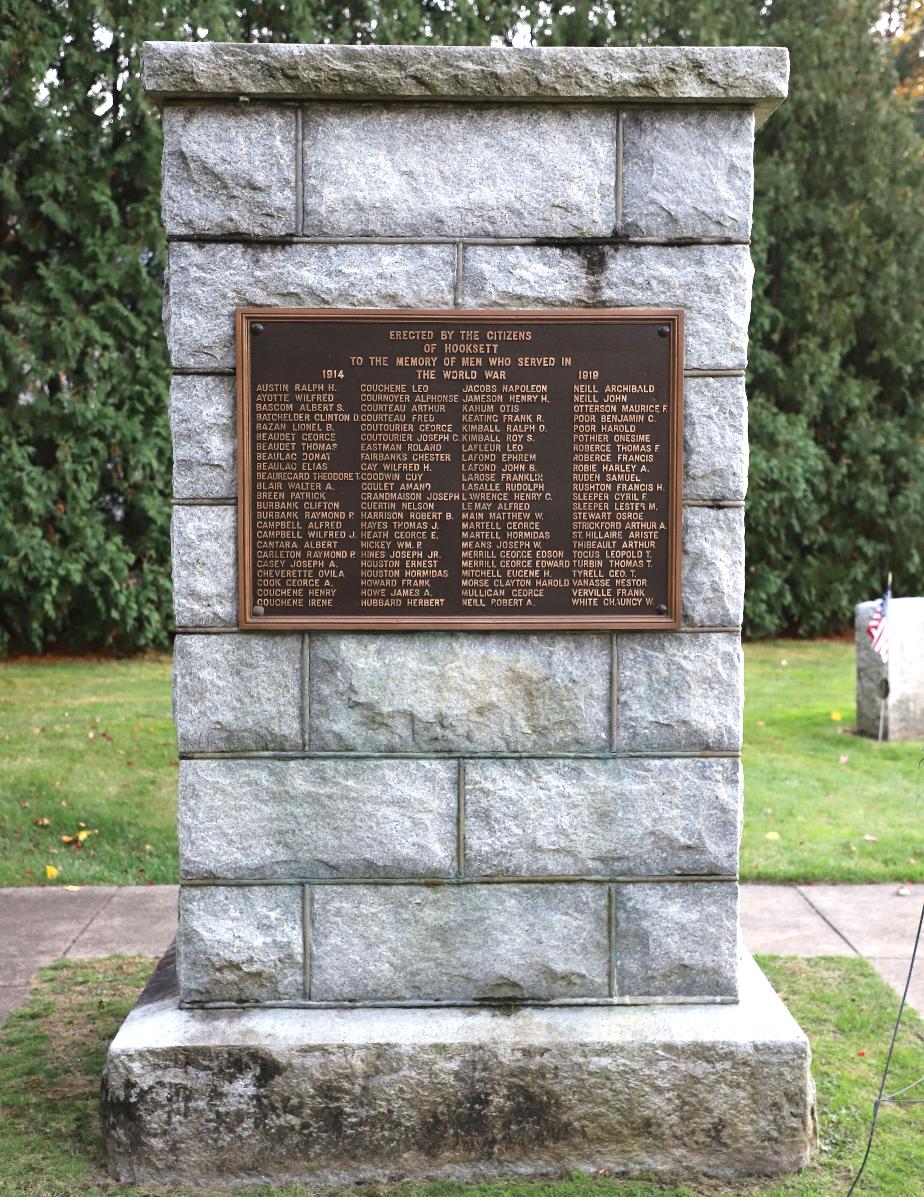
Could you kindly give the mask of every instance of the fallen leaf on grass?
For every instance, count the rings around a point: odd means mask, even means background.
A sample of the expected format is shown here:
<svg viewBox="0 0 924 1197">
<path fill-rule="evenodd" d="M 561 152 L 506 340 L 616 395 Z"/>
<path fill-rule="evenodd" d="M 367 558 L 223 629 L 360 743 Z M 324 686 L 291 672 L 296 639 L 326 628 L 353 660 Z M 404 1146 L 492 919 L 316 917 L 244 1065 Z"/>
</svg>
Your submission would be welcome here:
<svg viewBox="0 0 924 1197">
<path fill-rule="evenodd" d="M 94 740 L 96 735 L 96 733 L 92 730 L 88 732 L 88 739 L 90 740 Z"/>
<path fill-rule="evenodd" d="M 916 858 L 908 858 L 906 862 L 907 864 L 912 865 L 916 865 Z"/>
<path fill-rule="evenodd" d="M 878 841 L 878 837 L 866 833 L 863 837 L 864 841 L 873 843 Z"/>
<path fill-rule="evenodd" d="M 34 826 L 43 828 L 50 827 L 51 823 L 50 819 L 47 817 L 41 817 L 32 821 Z"/>
<path fill-rule="evenodd" d="M 839 764 L 844 765 L 848 762 L 849 758 L 847 754 L 840 754 L 839 759 Z"/>
<path fill-rule="evenodd" d="M 842 720 L 842 714 L 839 710 L 831 711 L 831 717 L 832 721 L 839 722 Z"/>
<path fill-rule="evenodd" d="M 780 833 L 774 831 L 770 831 L 765 834 L 765 838 L 770 841 L 780 841 Z"/>
<path fill-rule="evenodd" d="M 47 880 L 53 880 L 57 878 L 59 874 L 59 869 L 52 865 L 46 863 L 45 870 L 45 876 Z"/>
<path fill-rule="evenodd" d="M 73 835 L 61 835 L 61 842 L 67 845 L 80 849 L 87 838 L 98 833 L 98 829 L 88 829 L 84 828 Z"/>
</svg>

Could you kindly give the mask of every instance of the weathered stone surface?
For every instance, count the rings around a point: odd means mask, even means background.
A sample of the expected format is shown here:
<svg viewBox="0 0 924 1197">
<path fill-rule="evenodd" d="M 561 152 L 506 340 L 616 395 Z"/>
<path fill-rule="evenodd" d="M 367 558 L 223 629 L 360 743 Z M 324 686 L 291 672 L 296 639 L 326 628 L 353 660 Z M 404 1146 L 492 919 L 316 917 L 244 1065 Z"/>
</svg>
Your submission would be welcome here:
<svg viewBox="0 0 924 1197">
<path fill-rule="evenodd" d="M 301 998 L 304 990 L 302 903 L 302 886 L 194 886 L 180 889 L 177 949 L 180 1000 L 187 1003 L 226 1002 L 250 1003 Z"/>
<path fill-rule="evenodd" d="M 739 1004 L 608 1008 L 580 1006 L 516 1009 L 178 1010 L 172 970 L 162 965 L 110 1047 L 103 1080 L 102 1118 L 110 1170 L 118 1180 L 136 1184 L 234 1186 L 301 1183 L 336 1188 L 429 1178 L 459 1181 L 598 1171 L 603 1160 L 611 1170 L 737 1176 L 795 1171 L 807 1162 L 816 1137 L 808 1042 L 750 957 L 742 961 Z"/>
<path fill-rule="evenodd" d="M 455 248 L 450 245 L 339 245 L 297 244 L 277 246 L 224 243 L 174 243 L 169 251 L 164 320 L 173 364 L 177 367 L 226 368 L 235 366 L 233 309 L 238 306 L 345 307 L 451 307 L 455 280 Z"/>
<path fill-rule="evenodd" d="M 503 1001 L 606 996 L 608 992 L 607 895 L 605 885 L 551 884 L 441 886 L 319 886 L 312 889 L 310 998 L 317 1001 Z"/>
<path fill-rule="evenodd" d="M 607 635 L 434 633 L 380 635 L 326 634 L 311 637 L 309 742 L 312 749 L 370 751 L 576 751 L 606 748 L 609 731 L 608 709 L 610 653 Z"/>
<path fill-rule="evenodd" d="M 236 508 L 231 506 L 176 506 L 173 510 L 171 529 L 174 617 L 178 627 L 210 627 L 235 626 L 238 618 L 236 534 Z"/>
<path fill-rule="evenodd" d="M 389 236 L 610 237 L 615 223 L 614 181 L 616 169 L 617 117 L 614 109 L 546 105 L 537 107 L 357 104 L 311 105 L 304 117 L 304 234 L 322 236 Z"/>
<path fill-rule="evenodd" d="M 413 760 L 197 760 L 181 762 L 178 821 L 181 873 L 184 877 L 246 879 L 296 877 L 451 876 L 456 866 L 457 764 L 453 761 Z"/>
<path fill-rule="evenodd" d="M 684 413 L 684 497 L 689 500 L 712 501 L 742 501 L 746 496 L 748 467 L 747 402 L 744 377 L 690 377 L 685 380 Z"/>
<path fill-rule="evenodd" d="M 170 415 L 173 449 L 173 497 L 180 499 L 202 499 L 233 498 L 236 493 L 236 400 L 234 379 L 226 376 L 174 375 L 170 387 Z"/>
<path fill-rule="evenodd" d="M 560 875 L 736 874 L 739 830 L 740 762 L 731 759 L 589 760 L 547 759 L 543 760 L 470 760 L 465 766 L 465 872 L 471 876 Z"/>
<path fill-rule="evenodd" d="M 750 234 L 753 186 L 754 111 L 739 109 L 662 107 L 656 108 L 628 108 L 624 114 L 623 203 L 622 233 L 632 237 L 701 238 L 721 237 L 747 239 Z"/>
<path fill-rule="evenodd" d="M 878 604 L 878 600 L 871 600 L 857 605 L 855 609 L 855 632 L 857 677 L 856 690 L 857 714 L 857 728 L 860 733 L 869 736 L 878 736 L 883 682 L 887 679 L 888 671 L 878 654 L 873 651 L 867 629 Z M 883 714 L 883 737 L 888 738 L 888 703 Z"/>
<path fill-rule="evenodd" d="M 736 633 L 632 633 L 616 637 L 615 742 L 619 751 L 667 751 L 738 750 L 741 746 L 744 685 L 740 640 Z"/>
<path fill-rule="evenodd" d="M 174 713 L 180 753 L 203 753 L 223 751 L 297 750 L 302 747 L 301 709 L 302 637 L 297 635 L 228 633 L 216 635 L 179 635 L 174 642 Z"/>
<path fill-rule="evenodd" d="M 179 43 L 145 42 L 143 56 L 143 85 L 153 98 L 262 96 L 268 98 L 352 99 L 535 100 L 697 100 L 754 105 L 762 121 L 787 95 L 789 67 L 788 50 L 778 47 L 686 47 L 554 48 L 289 45 L 277 44 Z"/>
<path fill-rule="evenodd" d="M 747 245 L 629 246 L 614 248 L 581 245 L 570 247 L 532 246 L 469 246 L 464 255 L 464 306 L 493 308 L 595 306 L 685 309 L 685 360 L 687 368 L 714 369 L 740 369 L 746 365 L 748 324 L 753 270 Z"/>
<path fill-rule="evenodd" d="M 691 507 L 684 510 L 683 525 L 682 581 L 682 620 L 685 626 L 702 627 L 739 627 L 743 617 L 744 579 L 744 508 L 703 508 Z"/>
<path fill-rule="evenodd" d="M 737 883 L 730 881 L 711 882 L 635 883 L 616 886 L 616 993 L 622 997 L 672 996 L 677 997 L 737 997 L 738 950 Z"/>
<path fill-rule="evenodd" d="M 296 198 L 295 193 L 296 109 L 264 104 L 208 104 L 167 104 L 163 112 L 164 149 L 162 163 L 162 218 L 168 234 L 242 234 L 248 236 L 269 236 L 295 233 Z"/>
<path fill-rule="evenodd" d="M 883 727 L 883 739 L 904 740 L 924 737 L 924 597 L 904 597 L 890 600 L 888 616 L 889 659 L 887 667 L 873 649 L 867 630 L 879 600 L 862 603 L 856 609 L 857 687 L 858 730 L 863 734 L 878 737 L 882 679 L 887 677 L 888 689 Z"/>
</svg>

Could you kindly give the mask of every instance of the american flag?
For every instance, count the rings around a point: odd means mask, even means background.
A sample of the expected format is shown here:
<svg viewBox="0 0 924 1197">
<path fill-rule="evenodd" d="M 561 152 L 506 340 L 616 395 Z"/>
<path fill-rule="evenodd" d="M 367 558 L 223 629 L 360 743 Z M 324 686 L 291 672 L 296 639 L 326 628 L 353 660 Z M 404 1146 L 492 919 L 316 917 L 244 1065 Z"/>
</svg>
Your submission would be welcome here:
<svg viewBox="0 0 924 1197">
<path fill-rule="evenodd" d="M 873 650 L 878 653 L 884 663 L 888 663 L 889 647 L 888 612 L 891 596 L 891 586 L 889 582 L 879 601 L 868 626 L 867 630 L 871 640 Z"/>
</svg>

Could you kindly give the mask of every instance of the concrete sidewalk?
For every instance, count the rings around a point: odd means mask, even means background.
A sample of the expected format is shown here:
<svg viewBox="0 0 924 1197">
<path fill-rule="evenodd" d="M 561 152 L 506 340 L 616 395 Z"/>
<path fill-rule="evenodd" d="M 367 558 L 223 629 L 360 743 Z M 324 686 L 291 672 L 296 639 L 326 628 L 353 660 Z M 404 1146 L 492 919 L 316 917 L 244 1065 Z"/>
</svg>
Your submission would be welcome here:
<svg viewBox="0 0 924 1197">
<path fill-rule="evenodd" d="M 160 957 L 169 945 L 175 933 L 177 917 L 177 886 L 101 886 L 69 891 L 63 888 L 0 888 L 0 1022 L 27 997 L 29 981 L 40 967 L 60 957 L 99 958 L 115 954 L 140 954 Z"/>
<path fill-rule="evenodd" d="M 85 887 L 73 892 L 60 887 L 0 889 L 0 1021 L 27 997 L 29 981 L 39 967 L 59 957 L 98 958 L 118 953 L 159 956 L 167 949 L 176 929 L 177 888 L 173 886 L 135 887 Z M 831 955 L 864 956 L 893 988 L 902 992 L 924 894 L 924 886 L 913 888 L 908 896 L 899 896 L 896 883 L 881 885 L 741 886 L 741 924 L 744 943 L 751 952 L 806 956 Z M 910 1003 L 924 1015 L 924 958 L 917 967 L 910 991 Z"/>
<path fill-rule="evenodd" d="M 895 883 L 868 885 L 795 885 L 777 886 L 748 884 L 741 887 L 741 936 L 751 952 L 811 957 L 822 955 L 863 956 L 873 965 L 887 983 L 900 994 L 904 988 L 924 896 L 924 886 L 902 887 Z M 919 955 L 909 991 L 909 1003 L 924 1016 L 924 955 Z"/>
</svg>

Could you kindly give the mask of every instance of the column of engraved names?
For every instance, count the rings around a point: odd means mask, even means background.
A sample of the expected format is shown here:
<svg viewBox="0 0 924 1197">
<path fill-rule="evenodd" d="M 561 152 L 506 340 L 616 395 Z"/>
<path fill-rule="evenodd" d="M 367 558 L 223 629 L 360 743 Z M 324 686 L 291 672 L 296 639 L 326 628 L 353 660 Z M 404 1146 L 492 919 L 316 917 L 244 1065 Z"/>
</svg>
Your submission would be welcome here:
<svg viewBox="0 0 924 1197">
<path fill-rule="evenodd" d="M 654 385 L 600 382 L 595 371 L 592 380 L 573 385 L 574 453 L 572 511 L 572 546 L 574 569 L 572 598 L 574 606 L 636 609 L 654 606 L 657 598 L 652 575 L 661 538 L 667 535 L 666 508 L 668 498 L 663 485 L 650 479 L 655 459 L 663 452 L 659 429 L 668 405 L 654 401 Z"/>
<path fill-rule="evenodd" d="M 519 355 L 515 358 L 488 358 L 489 362 L 503 361 L 506 369 L 477 371 L 501 376 L 497 381 L 469 382 L 463 388 L 462 419 L 462 526 L 461 599 L 463 607 L 530 608 L 545 599 L 547 591 L 569 587 L 567 546 L 555 542 L 546 517 L 553 498 L 542 464 L 541 451 L 548 437 L 549 383 L 517 380 L 517 367 L 527 363 L 535 371 L 540 358 Z M 555 365 L 554 357 L 540 359 L 548 369 Z"/>
<path fill-rule="evenodd" d="M 344 576 L 346 560 L 355 555 L 355 513 L 345 508 L 338 494 L 343 482 L 353 479 L 352 473 L 334 471 L 333 460 L 339 446 L 338 430 L 351 418 L 337 401 L 336 384 L 308 382 L 276 382 L 257 385 L 254 404 L 254 606 L 265 610 L 297 608 L 328 608 L 334 606 L 339 582 Z"/>
<path fill-rule="evenodd" d="M 446 551 L 447 525 L 454 519 L 450 505 L 459 498 L 458 491 L 442 489 L 438 477 L 452 461 L 452 442 L 459 439 L 454 420 L 459 398 L 453 394 L 430 394 L 428 383 L 378 381 L 361 383 L 358 419 L 360 426 L 360 607 L 373 608 L 440 609 L 447 601 L 450 554 Z M 378 358 L 381 365 L 393 365 L 387 357 Z M 404 365 L 400 356 L 394 362 Z"/>
</svg>

